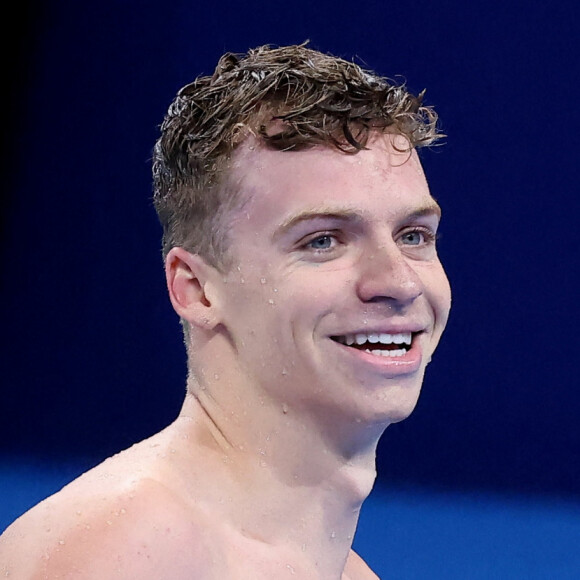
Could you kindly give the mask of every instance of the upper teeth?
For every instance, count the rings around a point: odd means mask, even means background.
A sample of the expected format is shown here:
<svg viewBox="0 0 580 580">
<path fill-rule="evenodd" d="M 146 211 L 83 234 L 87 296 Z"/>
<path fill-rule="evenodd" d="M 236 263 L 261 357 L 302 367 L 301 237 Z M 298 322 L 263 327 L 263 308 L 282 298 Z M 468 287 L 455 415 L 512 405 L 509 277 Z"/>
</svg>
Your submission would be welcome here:
<svg viewBox="0 0 580 580">
<path fill-rule="evenodd" d="M 371 343 L 392 344 L 405 344 L 410 345 L 412 340 L 412 332 L 406 333 L 391 334 L 383 333 L 378 333 L 364 334 L 360 333 L 356 334 L 350 334 L 338 337 L 338 341 L 350 346 L 353 344 L 361 345 L 367 342 Z"/>
</svg>

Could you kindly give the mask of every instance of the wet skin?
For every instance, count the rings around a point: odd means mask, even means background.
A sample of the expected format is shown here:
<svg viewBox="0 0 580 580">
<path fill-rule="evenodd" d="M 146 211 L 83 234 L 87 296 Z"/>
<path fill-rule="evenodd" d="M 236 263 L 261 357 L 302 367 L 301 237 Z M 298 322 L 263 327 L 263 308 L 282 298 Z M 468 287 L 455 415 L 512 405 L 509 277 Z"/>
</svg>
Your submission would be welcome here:
<svg viewBox="0 0 580 580">
<path fill-rule="evenodd" d="M 111 458 L 23 516 L 0 539 L 0 572 L 21 580 L 64 577 L 157 580 L 280 578 L 370 580 L 377 577 L 351 549 L 360 507 L 375 482 L 375 447 L 386 426 L 409 415 L 417 402 L 425 369 L 443 331 L 450 307 L 450 289 L 434 245 L 440 210 L 429 192 L 417 155 L 395 150 L 392 135 L 381 135 L 370 141 L 369 149 L 351 157 L 326 148 L 284 153 L 265 150 L 250 141 L 241 145 L 234 158 L 231 178 L 242 188 L 244 206 L 229 217 L 228 232 L 231 245 L 229 267 L 221 270 L 178 247 L 167 258 L 168 287 L 174 308 L 191 326 L 192 344 L 188 391 L 180 417 L 162 432 Z M 385 335 L 387 344 L 350 344 L 355 336 Z M 403 335 L 410 336 L 410 345 L 401 346 Z"/>
<path fill-rule="evenodd" d="M 231 224 L 231 267 L 216 291 L 224 309 L 229 345 L 243 374 L 250 375 L 253 389 L 283 405 L 300 407 L 305 414 L 315 414 L 314 422 L 326 420 L 377 422 L 378 427 L 407 417 L 417 402 L 425 368 L 446 325 L 450 304 L 450 288 L 436 251 L 435 239 L 441 211 L 430 194 L 416 151 L 400 153 L 393 149 L 391 135 L 384 135 L 371 142 L 369 150 L 348 157 L 326 148 L 285 153 L 247 148 L 238 156 L 234 174 L 248 200 Z M 412 348 L 402 357 L 380 357 L 338 342 L 338 338 L 352 333 L 390 333 L 413 332 Z M 398 146 L 406 146 L 401 137 Z"/>
</svg>

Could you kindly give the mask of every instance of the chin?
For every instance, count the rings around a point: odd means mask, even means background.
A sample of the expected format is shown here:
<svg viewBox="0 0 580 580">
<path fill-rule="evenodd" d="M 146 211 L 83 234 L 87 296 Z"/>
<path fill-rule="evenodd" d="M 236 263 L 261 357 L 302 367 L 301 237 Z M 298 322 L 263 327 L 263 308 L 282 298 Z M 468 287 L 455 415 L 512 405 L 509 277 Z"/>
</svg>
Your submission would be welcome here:
<svg viewBox="0 0 580 580">
<path fill-rule="evenodd" d="M 390 424 L 397 423 L 402 421 L 408 418 L 412 413 L 416 405 L 414 405 L 408 409 L 400 409 L 395 412 L 390 413 L 388 419 Z"/>
<path fill-rule="evenodd" d="M 386 399 L 382 401 L 382 405 L 377 405 L 374 413 L 377 420 L 385 422 L 389 424 L 401 422 L 412 414 L 418 402 L 418 392 L 415 397 L 412 393 L 396 394 L 391 393 L 383 395 Z"/>
</svg>

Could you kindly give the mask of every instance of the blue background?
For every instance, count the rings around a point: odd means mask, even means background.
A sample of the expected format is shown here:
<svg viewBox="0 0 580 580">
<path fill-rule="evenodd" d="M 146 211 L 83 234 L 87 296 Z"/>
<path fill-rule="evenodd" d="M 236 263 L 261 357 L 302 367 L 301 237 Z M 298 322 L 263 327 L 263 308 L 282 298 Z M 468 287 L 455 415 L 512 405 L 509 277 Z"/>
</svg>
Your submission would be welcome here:
<svg viewBox="0 0 580 580">
<path fill-rule="evenodd" d="M 535 562 L 536 575 L 515 576 L 496 570 L 482 576 L 448 570 L 435 577 L 542 577 L 538 562 L 525 556 L 553 544 L 559 549 L 543 554 L 549 570 L 551 557 L 569 572 L 580 563 L 557 556 L 580 543 L 580 397 L 578 376 L 579 276 L 578 95 L 580 80 L 578 25 L 580 10 L 574 2 L 513 1 L 367 2 L 219 2 L 56 1 L 23 3 L 6 26 L 15 30 L 17 41 L 4 41 L 3 150 L 2 271 L 0 293 L 2 337 L 0 429 L 2 525 L 76 473 L 162 428 L 176 416 L 184 394 L 185 358 L 179 325 L 166 296 L 160 252 L 160 229 L 151 203 L 150 154 L 163 114 L 176 91 L 200 73 L 209 74 L 224 51 L 241 52 L 263 43 L 290 44 L 310 39 L 312 47 L 357 61 L 388 76 L 405 80 L 414 92 L 427 88 L 426 102 L 438 110 L 447 144 L 421 153 L 433 193 L 444 209 L 440 249 L 455 295 L 449 327 L 429 369 L 420 403 L 411 418 L 388 429 L 379 447 L 377 487 L 370 502 L 376 519 L 387 504 L 417 542 L 428 527 L 447 520 L 438 509 L 443 504 L 450 514 L 448 545 L 481 572 L 494 551 L 483 540 L 522 536 L 498 514 L 525 515 L 528 549 L 516 544 L 506 561 Z M 362 517 L 360 551 L 381 549 L 373 562 L 376 571 L 405 578 L 423 578 L 389 541 L 389 531 Z M 466 537 L 462 522 L 484 543 L 474 552 L 459 547 Z M 505 525 L 484 525 L 476 514 L 497 514 Z M 541 514 L 562 514 L 550 533 Z M 431 542 L 420 543 L 435 554 L 444 548 Z M 415 508 L 416 528 L 404 506 Z"/>
</svg>

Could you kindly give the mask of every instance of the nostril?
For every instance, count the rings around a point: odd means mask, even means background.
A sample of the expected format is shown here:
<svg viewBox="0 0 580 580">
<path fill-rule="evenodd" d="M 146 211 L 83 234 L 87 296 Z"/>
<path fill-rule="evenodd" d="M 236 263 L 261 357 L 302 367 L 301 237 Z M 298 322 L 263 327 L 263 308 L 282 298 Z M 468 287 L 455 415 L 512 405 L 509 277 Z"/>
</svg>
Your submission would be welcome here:
<svg viewBox="0 0 580 580">
<path fill-rule="evenodd" d="M 423 294 L 421 277 L 413 268 L 413 265 L 406 262 L 398 265 L 389 262 L 389 267 L 380 268 L 378 263 L 372 264 L 360 275 L 357 286 L 357 291 L 360 299 L 366 303 L 386 303 L 394 307 L 411 303 Z"/>
</svg>

